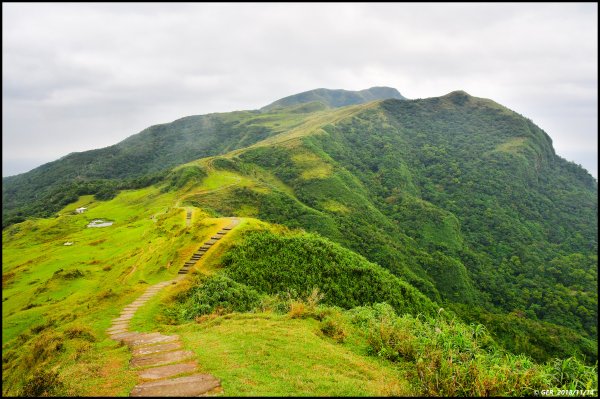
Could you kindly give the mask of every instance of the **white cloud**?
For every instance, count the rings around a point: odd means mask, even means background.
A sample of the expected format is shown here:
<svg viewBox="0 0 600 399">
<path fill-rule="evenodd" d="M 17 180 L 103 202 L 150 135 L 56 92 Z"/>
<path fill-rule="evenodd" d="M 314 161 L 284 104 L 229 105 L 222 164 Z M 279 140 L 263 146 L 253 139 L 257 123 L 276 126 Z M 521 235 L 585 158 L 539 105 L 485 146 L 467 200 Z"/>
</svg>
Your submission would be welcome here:
<svg viewBox="0 0 600 399">
<path fill-rule="evenodd" d="M 187 115 L 258 108 L 284 96 L 319 87 L 357 90 L 377 85 L 393 86 L 410 99 L 437 96 L 459 89 L 499 102 L 532 119 L 552 136 L 557 152 L 586 167 L 597 176 L 597 157 L 590 156 L 590 148 L 597 146 L 597 4 L 194 4 L 95 4 L 57 3 L 3 4 L 3 175 L 26 171 L 37 158 L 41 164 L 69 153 L 111 145 L 153 124 L 167 122 Z"/>
</svg>

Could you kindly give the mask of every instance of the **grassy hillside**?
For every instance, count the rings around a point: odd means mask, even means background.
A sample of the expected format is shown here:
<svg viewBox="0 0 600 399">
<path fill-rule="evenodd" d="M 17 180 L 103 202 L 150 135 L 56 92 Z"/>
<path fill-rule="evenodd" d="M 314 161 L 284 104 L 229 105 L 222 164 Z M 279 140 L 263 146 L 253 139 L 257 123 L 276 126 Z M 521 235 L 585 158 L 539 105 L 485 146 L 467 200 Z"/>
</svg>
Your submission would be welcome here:
<svg viewBox="0 0 600 399">
<path fill-rule="evenodd" d="M 105 330 L 121 308 L 141 294 L 146 286 L 171 277 L 203 240 L 214 232 L 220 220 L 207 218 L 198 209 L 191 228 L 185 228 L 184 209 L 174 207 L 179 192 L 165 190 L 166 184 L 162 190 L 155 188 L 123 192 L 111 201 L 98 201 L 87 195 L 62 210 L 54 219 L 38 219 L 15 225 L 3 232 L 3 394 L 100 395 L 120 395 L 128 393 L 135 382 L 135 374 L 127 368 L 128 350 L 107 338 Z M 338 346 L 315 332 L 315 322 L 268 316 L 257 320 L 244 318 L 229 328 L 219 327 L 205 336 L 194 330 L 183 331 L 187 347 L 198 349 L 200 359 L 208 358 L 204 367 L 223 379 L 228 394 L 305 394 L 316 391 L 324 395 L 360 395 L 407 394 L 412 392 L 408 384 L 394 367 Z M 271 360 L 252 372 L 244 373 L 229 367 L 232 361 L 248 364 L 261 352 L 238 350 L 245 347 L 245 343 L 272 348 L 275 341 L 281 344 Z M 205 179 L 195 190 L 215 190 L 228 182 L 217 175 Z M 114 225 L 104 228 L 86 228 L 86 223 L 97 218 L 113 221 Z M 215 342 L 206 356 L 206 345 L 198 345 L 198 339 Z M 74 209 L 81 206 L 89 208 L 84 214 L 74 214 Z M 222 352 L 235 353 L 230 361 L 220 357 Z M 324 370 L 328 370 L 329 379 L 321 379 Z M 354 371 L 348 371 L 347 364 L 353 364 Z M 183 191 L 193 187 L 183 184 Z M 332 245 L 321 239 L 321 245 Z"/>
<path fill-rule="evenodd" d="M 120 189 L 140 188 L 156 182 L 171 168 L 196 159 L 219 154 L 246 147 L 270 137 L 297 127 L 313 117 L 312 113 L 324 110 L 329 106 L 336 107 L 387 98 L 404 98 L 393 88 L 372 88 L 357 92 L 319 89 L 317 97 L 301 95 L 292 101 L 288 98 L 280 100 L 292 108 L 273 107 L 269 106 L 261 111 L 242 111 L 185 117 L 169 123 L 152 126 L 115 145 L 100 149 L 70 154 L 20 175 L 3 178 L 2 191 L 3 228 L 13 223 L 22 221 L 31 216 L 44 217 L 49 216 L 80 195 L 110 192 L 116 187 Z M 320 99 L 325 103 L 308 103 Z"/>
<path fill-rule="evenodd" d="M 388 101 L 362 108 L 353 108 L 353 112 L 309 128 L 305 127 L 296 134 L 284 133 L 268 139 L 269 146 L 258 143 L 249 149 L 237 151 L 214 161 L 220 168 L 243 177 L 252 184 L 232 185 L 221 191 L 188 197 L 189 203 L 207 209 L 215 215 L 244 215 L 317 232 L 359 253 L 405 279 L 437 302 L 473 304 L 495 315 L 492 319 L 508 321 L 503 315 L 518 314 L 534 323 L 546 339 L 517 345 L 507 332 L 503 339 L 516 350 L 543 357 L 548 348 L 556 348 L 549 323 L 565 326 L 575 333 L 577 344 L 560 344 L 561 355 L 582 353 L 593 362 L 597 357 L 597 291 L 596 251 L 597 245 L 597 184 L 586 172 L 554 155 L 549 137 L 529 121 L 498 104 L 457 92 L 440 98 L 412 101 Z"/>
<path fill-rule="evenodd" d="M 3 252 L 3 394 L 41 393 L 91 395 L 126 394 L 135 383 L 135 375 L 127 369 L 128 352 L 107 338 L 105 329 L 122 308 L 151 284 L 171 278 L 197 247 L 232 216 L 242 217 L 242 225 L 224 239 L 198 266 L 202 273 L 167 291 L 142 309 L 133 321 L 137 329 L 181 332 L 187 345 L 222 379 L 228 395 L 320 392 L 324 395 L 430 394 L 435 395 L 531 394 L 532 387 L 597 386 L 584 364 L 593 365 L 597 359 L 597 183 L 585 170 L 556 156 L 549 136 L 527 119 L 491 101 L 455 91 L 443 97 L 419 100 L 388 100 L 337 108 L 306 102 L 264 112 L 242 112 L 186 118 L 130 138 L 106 153 L 81 153 L 3 182 L 4 213 Z M 263 342 L 271 333 L 285 348 L 252 350 L 251 341 Z M 86 228 L 94 218 L 114 222 L 107 228 Z M 311 351 L 326 355 L 325 370 L 317 367 Z M 459 386 L 438 384 L 453 375 L 462 379 Z M 191 226 L 185 226 L 186 209 L 195 211 Z M 266 353 L 275 355 L 259 367 L 252 366 Z M 202 340 L 209 340 L 222 352 L 199 346 Z M 350 374 L 343 359 L 364 371 Z M 283 358 L 290 358 L 285 372 L 276 370 Z M 81 215 L 73 212 L 81 205 L 89 209 Z M 434 365 L 418 359 L 438 359 Z"/>
</svg>

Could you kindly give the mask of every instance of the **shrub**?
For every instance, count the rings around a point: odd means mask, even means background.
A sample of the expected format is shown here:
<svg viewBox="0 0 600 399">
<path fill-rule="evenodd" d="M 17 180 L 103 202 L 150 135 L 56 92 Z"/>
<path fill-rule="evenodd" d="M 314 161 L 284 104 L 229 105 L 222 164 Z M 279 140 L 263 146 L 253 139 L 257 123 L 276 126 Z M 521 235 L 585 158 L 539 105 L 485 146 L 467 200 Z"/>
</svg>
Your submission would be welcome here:
<svg viewBox="0 0 600 399">
<path fill-rule="evenodd" d="M 344 342 L 348 335 L 346 323 L 341 313 L 338 311 L 328 316 L 322 320 L 320 324 L 320 329 L 322 333 L 340 343 Z"/>
<path fill-rule="evenodd" d="M 91 329 L 85 326 L 78 325 L 74 325 L 66 329 L 64 333 L 69 339 L 73 339 L 77 338 L 85 340 L 91 342 L 95 342 L 96 338 Z"/>
<path fill-rule="evenodd" d="M 24 385 L 23 390 L 20 396 L 30 397 L 51 396 L 55 396 L 63 388 L 63 384 L 57 372 L 53 370 L 45 370 L 40 367 L 32 371 L 30 376 Z"/>
<path fill-rule="evenodd" d="M 288 313 L 291 319 L 292 318 L 303 318 L 307 316 L 307 308 L 306 306 L 303 302 L 299 301 L 292 301 L 290 305 L 290 309 Z"/>
<path fill-rule="evenodd" d="M 209 277 L 198 276 L 194 282 L 191 289 L 177 296 L 175 305 L 168 308 L 167 315 L 181 321 L 192 320 L 199 316 L 211 314 L 218 308 L 222 308 L 222 313 L 250 311 L 260 304 L 260 296 L 256 291 L 242 284 L 236 282 L 225 276 L 217 275 Z"/>
</svg>

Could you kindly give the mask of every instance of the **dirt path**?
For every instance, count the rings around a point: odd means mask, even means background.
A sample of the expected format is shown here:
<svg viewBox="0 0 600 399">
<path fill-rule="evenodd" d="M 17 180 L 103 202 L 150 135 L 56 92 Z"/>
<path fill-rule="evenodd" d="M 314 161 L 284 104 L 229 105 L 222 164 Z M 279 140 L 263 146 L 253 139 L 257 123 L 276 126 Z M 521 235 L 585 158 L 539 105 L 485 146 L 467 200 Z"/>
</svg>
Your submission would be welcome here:
<svg viewBox="0 0 600 399">
<path fill-rule="evenodd" d="M 136 311 L 161 290 L 168 285 L 175 284 L 185 276 L 193 265 L 203 256 L 205 252 L 239 223 L 239 219 L 233 218 L 231 223 L 218 232 L 202 245 L 182 268 L 176 278 L 150 286 L 147 291 L 132 303 L 124 308 L 119 317 L 115 319 L 107 332 L 112 339 L 123 342 L 129 346 L 132 351 L 132 358 L 130 362 L 130 367 L 137 370 L 139 382 L 133 389 L 129 396 L 211 396 L 222 392 L 220 381 L 210 374 L 197 373 L 197 364 L 193 351 L 184 350 L 179 335 L 164 335 L 158 332 L 142 333 L 129 330 L 129 324 Z"/>
</svg>

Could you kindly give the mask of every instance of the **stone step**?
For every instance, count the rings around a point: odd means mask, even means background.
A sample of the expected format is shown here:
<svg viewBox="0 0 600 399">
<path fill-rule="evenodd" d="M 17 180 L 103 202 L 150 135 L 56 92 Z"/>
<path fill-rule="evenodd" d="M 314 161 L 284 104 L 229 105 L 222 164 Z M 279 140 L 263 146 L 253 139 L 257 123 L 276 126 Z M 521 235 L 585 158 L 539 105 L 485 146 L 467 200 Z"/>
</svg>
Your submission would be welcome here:
<svg viewBox="0 0 600 399">
<path fill-rule="evenodd" d="M 122 341 L 127 342 L 130 340 L 135 338 L 140 333 L 133 331 L 135 332 L 127 332 L 115 334 L 108 334 L 112 337 L 111 338 L 118 341 Z"/>
<path fill-rule="evenodd" d="M 138 376 L 143 379 L 151 380 L 155 380 L 172 377 L 181 374 L 188 374 L 197 371 L 197 365 L 195 361 L 193 362 L 185 363 L 181 363 L 169 365 L 154 367 L 142 370 L 138 372 Z"/>
<path fill-rule="evenodd" d="M 217 240 L 221 239 L 221 236 L 219 235 L 214 235 L 216 236 L 212 236 L 211 239 L 213 240 Z"/>
<path fill-rule="evenodd" d="M 232 228 L 231 225 L 229 225 L 227 226 L 222 228 L 222 230 L 228 231 L 232 230 L 233 226 Z"/>
<path fill-rule="evenodd" d="M 207 241 L 206 240 L 205 245 L 212 245 L 216 243 L 218 241 L 216 240 L 212 239 Z"/>
<path fill-rule="evenodd" d="M 207 393 L 220 387 L 220 382 L 214 376 L 207 374 L 196 374 L 194 375 L 165 380 L 142 383 L 135 386 L 130 395 L 131 396 L 168 396 L 172 397 L 181 396 L 198 396 Z"/>
<path fill-rule="evenodd" d="M 182 347 L 182 343 L 179 341 L 171 342 L 160 344 L 144 346 L 140 346 L 136 348 L 132 351 L 133 356 L 141 356 L 148 355 L 156 353 L 179 349 Z"/>
<path fill-rule="evenodd" d="M 128 326 L 117 326 L 115 327 L 111 327 L 108 329 L 107 330 L 108 333 L 115 333 L 119 331 L 126 331 Z"/>
<path fill-rule="evenodd" d="M 164 352 L 143 356 L 138 357 L 134 357 L 130 362 L 131 367 L 135 368 L 153 366 L 165 365 L 171 363 L 180 362 L 194 357 L 194 352 L 187 350 L 176 350 L 174 351 Z"/>
<path fill-rule="evenodd" d="M 140 334 L 140 336 L 134 340 L 130 341 L 131 346 L 135 348 L 146 345 L 152 345 L 162 343 L 173 342 L 178 341 L 178 336 L 176 335 L 169 336 L 158 333 L 149 333 L 145 334 Z"/>
<path fill-rule="evenodd" d="M 120 316 L 133 315 L 135 312 L 135 310 L 123 310 L 120 314 Z"/>
</svg>

